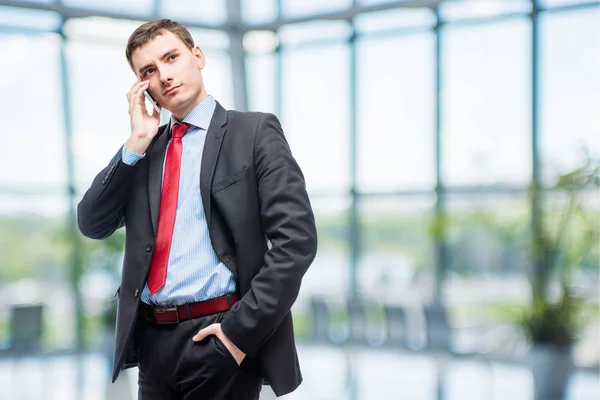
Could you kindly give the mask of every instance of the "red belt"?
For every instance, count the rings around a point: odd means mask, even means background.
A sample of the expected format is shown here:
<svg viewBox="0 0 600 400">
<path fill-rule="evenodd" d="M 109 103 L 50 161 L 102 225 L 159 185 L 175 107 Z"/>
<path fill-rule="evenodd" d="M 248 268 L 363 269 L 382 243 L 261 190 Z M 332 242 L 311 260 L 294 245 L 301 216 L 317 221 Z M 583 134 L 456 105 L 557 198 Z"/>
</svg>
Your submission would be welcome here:
<svg viewBox="0 0 600 400">
<path fill-rule="evenodd" d="M 237 294 L 230 294 L 225 296 L 204 301 L 177 306 L 169 307 L 155 307 L 143 304 L 143 311 L 144 315 L 149 322 L 160 324 L 175 324 L 186 320 L 191 319 L 226 311 L 230 309 L 239 299 Z"/>
</svg>

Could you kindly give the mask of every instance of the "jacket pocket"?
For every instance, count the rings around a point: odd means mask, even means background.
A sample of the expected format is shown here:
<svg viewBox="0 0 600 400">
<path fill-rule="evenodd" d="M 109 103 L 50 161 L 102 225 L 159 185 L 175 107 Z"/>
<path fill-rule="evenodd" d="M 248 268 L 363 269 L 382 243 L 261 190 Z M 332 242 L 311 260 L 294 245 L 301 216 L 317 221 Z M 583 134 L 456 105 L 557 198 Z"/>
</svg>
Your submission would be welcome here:
<svg viewBox="0 0 600 400">
<path fill-rule="evenodd" d="M 236 183 L 241 180 L 250 176 L 250 170 L 248 167 L 244 167 L 243 169 L 217 182 L 212 184 L 212 192 L 215 193 L 224 189 Z"/>
</svg>

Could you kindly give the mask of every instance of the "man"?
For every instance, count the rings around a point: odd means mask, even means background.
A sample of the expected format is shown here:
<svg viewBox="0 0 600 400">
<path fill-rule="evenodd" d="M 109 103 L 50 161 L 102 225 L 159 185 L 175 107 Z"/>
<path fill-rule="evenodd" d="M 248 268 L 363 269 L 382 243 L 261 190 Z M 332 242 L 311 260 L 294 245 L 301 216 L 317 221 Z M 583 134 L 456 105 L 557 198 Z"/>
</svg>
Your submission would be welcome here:
<svg viewBox="0 0 600 400">
<path fill-rule="evenodd" d="M 302 174 L 291 153 L 277 118 L 272 114 L 226 111 L 205 90 L 201 72 L 205 65 L 205 56 L 184 26 L 168 19 L 142 24 L 129 38 L 125 55 L 138 80 L 127 94 L 132 134 L 106 167 L 97 176 L 78 206 L 78 224 L 83 235 L 102 240 L 124 225 L 126 229 L 126 243 L 121 285 L 119 289 L 113 383 L 123 368 L 139 365 L 139 398 L 145 400 L 164 399 L 257 399 L 264 380 L 279 397 L 296 389 L 302 380 L 295 347 L 290 309 L 298 294 L 302 277 L 315 257 L 317 242 L 315 223 Z M 159 127 L 159 112 L 147 113 L 144 101 L 146 89 L 158 105 L 172 112 L 170 123 Z"/>
</svg>

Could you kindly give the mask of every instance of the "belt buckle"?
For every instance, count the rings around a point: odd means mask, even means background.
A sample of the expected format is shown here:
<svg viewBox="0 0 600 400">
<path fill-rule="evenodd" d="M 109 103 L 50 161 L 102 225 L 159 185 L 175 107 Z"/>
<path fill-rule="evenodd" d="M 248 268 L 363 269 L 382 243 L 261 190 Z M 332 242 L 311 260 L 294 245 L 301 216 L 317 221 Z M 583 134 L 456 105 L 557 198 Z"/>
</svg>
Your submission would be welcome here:
<svg viewBox="0 0 600 400">
<path fill-rule="evenodd" d="M 158 307 L 153 310 L 154 312 L 155 313 L 162 314 L 170 312 L 174 312 L 176 317 L 176 321 L 157 321 L 155 317 L 153 321 L 157 324 L 170 324 L 179 323 L 179 317 L 177 309 L 177 307 Z"/>
</svg>

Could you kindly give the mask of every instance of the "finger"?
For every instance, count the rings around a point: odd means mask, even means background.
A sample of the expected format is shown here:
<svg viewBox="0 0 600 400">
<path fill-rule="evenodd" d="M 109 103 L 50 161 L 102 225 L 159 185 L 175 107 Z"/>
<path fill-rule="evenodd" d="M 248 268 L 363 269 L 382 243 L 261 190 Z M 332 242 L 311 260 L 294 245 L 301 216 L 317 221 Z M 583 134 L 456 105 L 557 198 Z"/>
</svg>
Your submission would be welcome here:
<svg viewBox="0 0 600 400">
<path fill-rule="evenodd" d="M 136 95 L 142 87 L 146 86 L 146 88 L 149 84 L 149 82 L 147 81 L 139 81 L 133 88 L 128 92 L 127 97 L 130 107 L 131 108 L 133 102 L 135 101 Z"/>
<path fill-rule="evenodd" d="M 145 107 L 144 100 L 143 102 L 144 96 L 144 91 L 149 87 L 149 83 L 148 82 L 144 82 L 141 86 L 139 86 L 137 90 L 132 97 L 131 101 L 130 102 L 130 111 L 132 111 L 137 108 L 140 108 Z"/>
<path fill-rule="evenodd" d="M 136 94 L 140 87 L 141 87 L 146 83 L 141 81 L 137 82 L 127 94 L 127 98 L 129 106 L 129 110 L 131 114 L 133 106 L 134 101 Z"/>
<path fill-rule="evenodd" d="M 207 335 L 206 330 L 206 328 L 201 330 L 194 336 L 193 336 L 192 340 L 196 342 L 203 340 L 206 336 Z"/>
<path fill-rule="evenodd" d="M 144 83 L 145 82 L 138 79 L 136 82 L 130 89 L 127 93 L 126 96 L 129 101 L 131 97 L 135 92 L 136 92 L 140 85 Z"/>
</svg>

